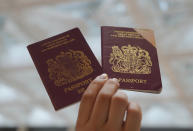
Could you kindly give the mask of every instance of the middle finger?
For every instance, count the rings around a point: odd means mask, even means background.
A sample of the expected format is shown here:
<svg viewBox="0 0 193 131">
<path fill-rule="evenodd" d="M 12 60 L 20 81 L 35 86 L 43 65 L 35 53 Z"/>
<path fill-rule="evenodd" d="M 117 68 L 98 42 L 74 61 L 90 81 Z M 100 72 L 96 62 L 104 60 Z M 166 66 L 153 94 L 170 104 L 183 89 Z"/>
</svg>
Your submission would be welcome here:
<svg viewBox="0 0 193 131">
<path fill-rule="evenodd" d="M 108 117 L 111 99 L 113 95 L 114 95 L 117 90 L 119 86 L 119 83 L 117 79 L 115 78 L 107 80 L 103 87 L 100 91 L 96 99 L 96 102 L 93 109 L 94 109 L 91 116 L 91 123 L 96 124 L 94 125 L 98 127 L 103 125 L 104 125 L 104 124 Z"/>
</svg>

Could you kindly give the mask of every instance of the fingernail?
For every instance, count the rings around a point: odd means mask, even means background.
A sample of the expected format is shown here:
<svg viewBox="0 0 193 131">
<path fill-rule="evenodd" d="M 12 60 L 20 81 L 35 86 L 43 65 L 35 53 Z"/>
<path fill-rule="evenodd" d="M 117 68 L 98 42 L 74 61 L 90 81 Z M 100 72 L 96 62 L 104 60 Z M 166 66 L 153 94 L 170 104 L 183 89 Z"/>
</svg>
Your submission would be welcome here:
<svg viewBox="0 0 193 131">
<path fill-rule="evenodd" d="M 106 73 L 104 73 L 98 77 L 101 79 L 107 79 L 108 77 Z"/>
<path fill-rule="evenodd" d="M 118 82 L 118 79 L 116 78 L 112 78 L 112 80 Z"/>
<path fill-rule="evenodd" d="M 120 85 L 119 82 L 120 81 L 116 78 L 112 78 L 113 81 L 117 82 L 118 86 Z"/>
</svg>

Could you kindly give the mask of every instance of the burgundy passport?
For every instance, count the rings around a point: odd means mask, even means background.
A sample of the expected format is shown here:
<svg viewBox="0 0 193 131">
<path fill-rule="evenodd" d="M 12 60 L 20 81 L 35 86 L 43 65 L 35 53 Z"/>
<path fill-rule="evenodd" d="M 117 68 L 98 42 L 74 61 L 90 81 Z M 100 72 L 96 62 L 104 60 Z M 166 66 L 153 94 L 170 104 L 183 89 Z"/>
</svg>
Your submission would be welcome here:
<svg viewBox="0 0 193 131">
<path fill-rule="evenodd" d="M 84 91 L 92 80 L 97 76 L 102 73 L 102 69 L 96 58 L 87 43 L 83 36 L 78 28 L 73 29 L 68 31 L 50 38 L 41 41 L 27 46 L 29 52 L 32 58 L 37 70 L 50 98 L 55 109 L 56 110 L 69 105 L 76 102 L 80 100 L 82 95 Z"/>
<path fill-rule="evenodd" d="M 149 92 L 156 93 L 161 93 L 162 86 L 159 67 L 156 47 L 153 32 L 152 30 L 145 29 L 125 28 L 121 27 L 117 27 L 103 26 L 101 29 L 101 35 L 102 41 L 101 45 L 102 53 L 102 65 L 103 71 L 109 75 L 109 77 L 114 77 L 118 79 L 120 83 L 120 88 L 125 89 L 137 91 Z"/>
</svg>

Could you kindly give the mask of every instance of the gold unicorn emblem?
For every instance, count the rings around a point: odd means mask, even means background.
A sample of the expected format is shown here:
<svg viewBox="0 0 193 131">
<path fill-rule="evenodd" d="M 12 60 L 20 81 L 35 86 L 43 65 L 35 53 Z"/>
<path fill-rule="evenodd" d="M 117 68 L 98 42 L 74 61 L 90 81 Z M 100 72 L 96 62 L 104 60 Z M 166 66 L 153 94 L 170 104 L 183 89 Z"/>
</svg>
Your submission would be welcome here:
<svg viewBox="0 0 193 131">
<path fill-rule="evenodd" d="M 131 46 L 129 43 L 128 46 L 122 46 L 121 49 L 117 46 L 113 46 L 112 49 L 112 53 L 110 53 L 110 56 L 109 63 L 113 65 L 112 66 L 111 69 L 115 72 L 125 73 L 138 74 L 150 74 L 151 72 L 152 62 L 148 52 L 145 50 L 139 47 Z"/>
<path fill-rule="evenodd" d="M 66 52 L 60 52 L 60 54 L 55 57 L 55 61 L 54 59 L 49 59 L 46 61 L 48 66 L 49 78 L 55 82 L 53 83 L 57 86 L 62 86 L 82 78 L 88 75 L 93 72 L 93 68 L 91 66 L 91 62 L 85 54 L 81 51 L 78 51 L 70 50 Z"/>
</svg>

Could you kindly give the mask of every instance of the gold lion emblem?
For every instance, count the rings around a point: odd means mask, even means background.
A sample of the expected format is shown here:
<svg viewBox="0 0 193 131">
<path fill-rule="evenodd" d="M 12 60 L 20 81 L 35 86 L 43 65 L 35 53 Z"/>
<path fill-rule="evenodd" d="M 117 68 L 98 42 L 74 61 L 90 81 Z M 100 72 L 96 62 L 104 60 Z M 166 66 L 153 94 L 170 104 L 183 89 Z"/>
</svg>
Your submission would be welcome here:
<svg viewBox="0 0 193 131">
<path fill-rule="evenodd" d="M 139 47 L 131 46 L 129 43 L 128 46 L 122 46 L 120 50 L 118 46 L 113 46 L 112 49 L 112 53 L 110 53 L 110 56 L 109 63 L 113 65 L 112 66 L 111 69 L 115 72 L 125 73 L 138 74 L 150 74 L 151 72 L 152 62 L 150 57 L 148 51 L 145 50 Z"/>
<path fill-rule="evenodd" d="M 60 52 L 60 54 L 55 57 L 55 61 L 54 59 L 48 59 L 46 62 L 48 66 L 49 78 L 55 82 L 53 83 L 57 86 L 62 86 L 82 78 L 89 74 L 93 72 L 93 68 L 91 66 L 91 62 L 85 54 L 81 51 L 78 51 L 70 50 L 66 52 Z"/>
</svg>

